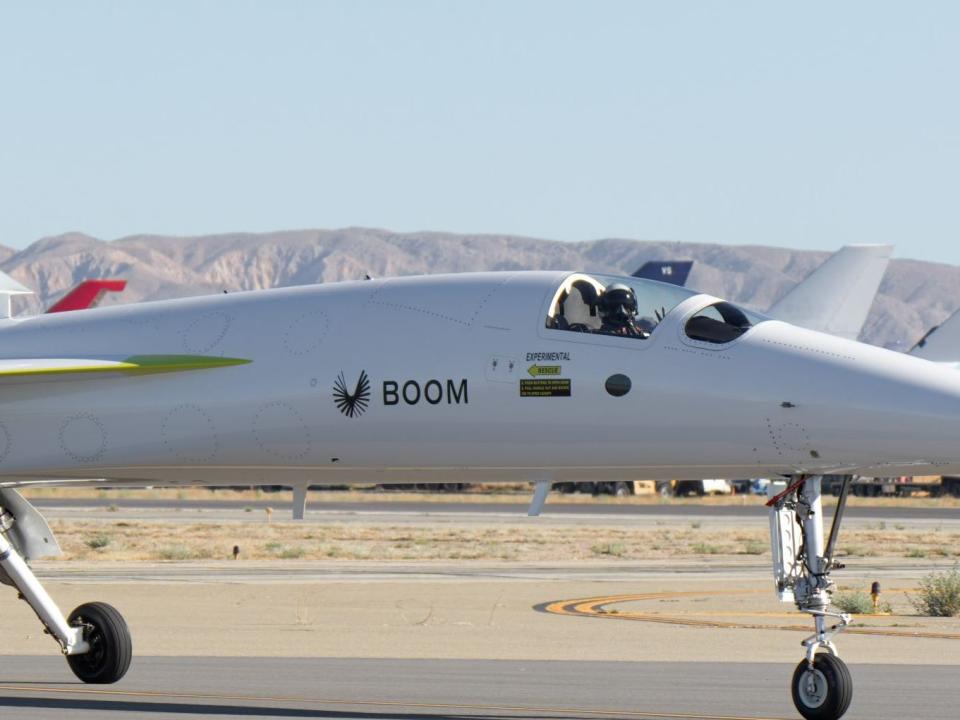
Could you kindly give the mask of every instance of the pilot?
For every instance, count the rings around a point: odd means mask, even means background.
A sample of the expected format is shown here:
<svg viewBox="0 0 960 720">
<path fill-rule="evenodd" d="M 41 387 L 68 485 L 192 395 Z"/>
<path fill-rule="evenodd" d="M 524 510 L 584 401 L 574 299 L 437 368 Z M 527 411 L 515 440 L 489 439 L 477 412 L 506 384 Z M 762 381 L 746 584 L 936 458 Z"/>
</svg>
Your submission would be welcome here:
<svg viewBox="0 0 960 720">
<path fill-rule="evenodd" d="M 626 284 L 620 283 L 614 283 L 606 287 L 599 300 L 598 307 L 602 322 L 600 333 L 643 338 L 649 337 L 649 333 L 641 328 L 637 321 L 637 299 L 634 290 Z"/>
</svg>

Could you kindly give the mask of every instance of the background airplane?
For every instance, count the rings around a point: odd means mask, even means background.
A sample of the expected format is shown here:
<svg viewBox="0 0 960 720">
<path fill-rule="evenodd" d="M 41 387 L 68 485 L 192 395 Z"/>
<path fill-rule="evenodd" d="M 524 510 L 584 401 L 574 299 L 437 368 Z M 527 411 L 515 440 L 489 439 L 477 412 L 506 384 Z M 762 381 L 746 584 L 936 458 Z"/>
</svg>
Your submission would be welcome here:
<svg viewBox="0 0 960 720">
<path fill-rule="evenodd" d="M 45 313 L 55 313 L 78 310 L 89 309 L 97 306 L 107 292 L 122 292 L 126 287 L 126 281 L 114 279 L 91 279 L 83 281 L 66 293 L 62 298 L 47 309 Z M 11 300 L 14 295 L 34 294 L 30 289 L 20 283 L 6 273 L 0 272 L 0 318 L 9 318 L 12 314 Z"/>
<path fill-rule="evenodd" d="M 634 277 L 659 281 L 680 286 L 685 286 L 694 261 L 660 261 L 652 260 L 646 262 L 631 275 Z"/>
<path fill-rule="evenodd" d="M 930 329 L 916 344 L 908 353 L 914 356 L 934 362 L 950 364 L 960 368 L 960 309 L 952 314 L 941 324 Z"/>
<path fill-rule="evenodd" d="M 780 320 L 852 340 L 859 337 L 894 250 L 892 245 L 852 245 L 841 248 L 767 310 L 767 314 Z"/>
<path fill-rule="evenodd" d="M 54 313 L 88 309 L 97 307 L 107 292 L 122 292 L 126 287 L 126 281 L 115 279 L 90 279 L 83 281 L 73 288 L 62 298 L 47 309 L 45 313 Z"/>
</svg>

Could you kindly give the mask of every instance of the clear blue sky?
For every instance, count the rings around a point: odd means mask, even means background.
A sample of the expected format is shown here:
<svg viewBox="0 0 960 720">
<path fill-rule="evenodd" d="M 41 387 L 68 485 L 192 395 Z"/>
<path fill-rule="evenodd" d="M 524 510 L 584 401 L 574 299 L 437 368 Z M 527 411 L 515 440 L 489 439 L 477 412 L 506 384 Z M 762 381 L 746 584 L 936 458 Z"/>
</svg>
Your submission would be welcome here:
<svg viewBox="0 0 960 720">
<path fill-rule="evenodd" d="M 766 244 L 829 249 L 850 242 L 896 242 L 898 256 L 960 263 L 960 3 L 581 2 L 164 2 L 0 2 L 0 242 L 19 247 L 43 236 L 76 229 L 107 239 L 143 232 L 183 234 L 359 225 L 396 229 L 513 233 L 570 240 L 610 237 Z"/>
</svg>

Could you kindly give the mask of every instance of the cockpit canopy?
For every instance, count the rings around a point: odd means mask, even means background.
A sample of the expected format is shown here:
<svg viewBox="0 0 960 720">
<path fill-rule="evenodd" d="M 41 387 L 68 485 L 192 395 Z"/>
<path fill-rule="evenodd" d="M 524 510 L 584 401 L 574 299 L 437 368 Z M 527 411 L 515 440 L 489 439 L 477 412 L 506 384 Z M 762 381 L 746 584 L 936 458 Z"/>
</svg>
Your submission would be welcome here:
<svg viewBox="0 0 960 720">
<path fill-rule="evenodd" d="M 548 328 L 566 331 L 647 339 L 669 312 L 681 302 L 699 293 L 679 286 L 632 277 L 628 278 L 595 274 L 577 273 L 567 277 L 556 292 L 550 306 L 546 322 Z M 700 310 L 688 320 L 685 326 L 685 333 L 691 340 L 715 344 L 726 344 L 736 339 L 764 317 L 744 310 L 728 302 L 719 301 Z M 608 301 L 615 296 L 616 302 Z"/>
</svg>

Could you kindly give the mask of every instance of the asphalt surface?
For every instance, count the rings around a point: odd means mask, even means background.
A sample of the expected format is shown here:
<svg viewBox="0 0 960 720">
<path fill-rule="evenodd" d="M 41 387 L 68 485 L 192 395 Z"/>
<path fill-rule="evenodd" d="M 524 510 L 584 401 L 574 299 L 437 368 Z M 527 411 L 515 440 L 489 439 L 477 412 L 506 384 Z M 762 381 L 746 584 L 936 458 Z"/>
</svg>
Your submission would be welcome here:
<svg viewBox="0 0 960 720">
<path fill-rule="evenodd" d="M 792 664 L 603 662 L 440 660 L 154 657 L 136 658 L 128 676 L 114 686 L 85 686 L 75 681 L 59 657 L 12 656 L 0 658 L 0 716 L 7 718 L 179 718 L 239 717 L 415 720 L 419 718 L 471 720 L 486 718 L 621 718 L 712 720 L 797 718 L 788 690 Z M 859 665 L 851 667 L 855 690 L 848 720 L 923 720 L 955 717 L 960 691 L 956 684 L 956 667 Z"/>
<path fill-rule="evenodd" d="M 173 583 L 196 582 L 249 583 L 325 583 L 345 581 L 365 582 L 394 580 L 467 582 L 522 581 L 554 582 L 575 581 L 596 582 L 689 579 L 768 582 L 770 577 L 770 560 L 746 557 L 734 561 L 704 558 L 606 562 L 596 561 L 581 564 L 559 563 L 438 562 L 386 561 L 331 562 L 317 561 L 244 561 L 142 562 L 38 561 L 33 569 L 42 581 L 88 583 Z M 954 563 L 948 558 L 940 562 L 857 558 L 836 578 L 849 583 L 851 578 L 922 577 L 935 569 L 950 569 Z"/>
<path fill-rule="evenodd" d="M 766 518 L 767 509 L 762 505 L 696 505 L 688 504 L 650 505 L 597 503 L 551 504 L 548 499 L 543 515 L 560 516 L 659 517 L 665 516 L 731 518 Z M 161 510 L 225 510 L 244 511 L 249 508 L 261 511 L 269 507 L 279 512 L 291 510 L 288 494 L 279 494 L 275 500 L 236 500 L 219 498 L 182 500 L 158 498 L 96 498 L 86 499 L 64 498 L 37 498 L 30 501 L 39 508 L 100 509 L 107 508 Z M 308 502 L 308 512 L 355 514 L 511 514 L 525 514 L 528 506 L 526 502 L 513 503 L 382 501 L 372 499 L 364 502 Z M 848 506 L 846 517 L 853 519 L 892 520 L 960 520 L 960 508 L 936 507 L 868 507 Z M 827 506 L 824 513 L 830 517 L 833 510 Z"/>
</svg>

